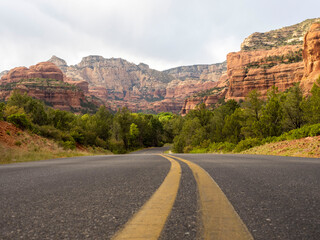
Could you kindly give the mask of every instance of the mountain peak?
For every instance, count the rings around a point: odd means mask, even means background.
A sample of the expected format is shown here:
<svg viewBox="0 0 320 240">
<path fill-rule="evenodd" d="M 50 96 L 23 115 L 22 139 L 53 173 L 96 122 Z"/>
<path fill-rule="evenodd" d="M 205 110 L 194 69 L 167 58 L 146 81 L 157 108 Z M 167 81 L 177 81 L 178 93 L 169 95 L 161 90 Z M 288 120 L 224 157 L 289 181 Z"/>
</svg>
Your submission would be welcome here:
<svg viewBox="0 0 320 240">
<path fill-rule="evenodd" d="M 53 63 L 59 67 L 63 67 L 68 65 L 67 64 L 66 61 L 54 55 L 48 60 L 48 62 L 52 62 Z"/>
</svg>

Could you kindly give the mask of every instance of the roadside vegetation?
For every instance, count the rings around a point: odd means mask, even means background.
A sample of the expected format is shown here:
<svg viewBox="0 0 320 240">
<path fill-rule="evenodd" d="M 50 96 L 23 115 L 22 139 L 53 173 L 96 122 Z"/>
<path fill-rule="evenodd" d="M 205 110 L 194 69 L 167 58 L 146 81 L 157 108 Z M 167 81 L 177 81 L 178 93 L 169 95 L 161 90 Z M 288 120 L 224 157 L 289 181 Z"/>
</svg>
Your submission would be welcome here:
<svg viewBox="0 0 320 240">
<path fill-rule="evenodd" d="M 228 101 L 216 106 L 213 110 L 208 110 L 204 104 L 198 106 L 196 110 L 191 111 L 182 119 L 178 130 L 175 130 L 179 134 L 174 137 L 172 150 L 175 152 L 194 153 L 198 153 L 219 152 L 223 153 L 230 152 L 238 153 L 254 147 L 263 145 L 268 143 L 312 137 L 320 135 L 320 88 L 316 83 L 312 88 L 310 96 L 304 97 L 300 88 L 296 85 L 285 92 L 278 92 L 277 88 L 273 87 L 268 93 L 267 99 L 263 100 L 258 91 L 252 91 L 244 101 L 240 104 L 233 100 Z M 317 82 L 320 83 L 320 77 Z"/>
<path fill-rule="evenodd" d="M 156 115 L 140 113 L 132 113 L 126 108 L 119 109 L 116 113 L 112 113 L 102 105 L 94 114 L 77 114 L 51 108 L 40 101 L 15 91 L 7 102 L 0 103 L 0 126 L 6 123 L 14 124 L 21 132 L 19 136 L 16 130 L 13 137 L 15 143 L 9 148 L 5 147 L 6 141 L 4 135 L 8 136 L 13 134 L 10 130 L 1 133 L 0 142 L 1 162 L 19 161 L 24 158 L 32 160 L 39 156 L 43 159 L 64 156 L 96 154 L 120 154 L 148 147 L 157 147 L 166 144 L 172 144 L 172 151 L 178 153 L 204 153 L 215 152 L 224 153 L 228 152 L 239 153 L 261 145 L 283 141 L 287 141 L 320 135 L 320 87 L 315 84 L 309 97 L 304 97 L 300 88 L 296 85 L 281 94 L 275 87 L 271 88 L 266 99 L 262 100 L 258 91 L 252 91 L 245 100 L 240 103 L 233 100 L 219 102 L 213 109 L 208 109 L 203 103 L 183 117 L 170 113 L 161 113 Z M 29 140 L 20 136 L 25 134 L 31 136 Z M 33 139 L 41 137 L 42 143 Z"/>
</svg>

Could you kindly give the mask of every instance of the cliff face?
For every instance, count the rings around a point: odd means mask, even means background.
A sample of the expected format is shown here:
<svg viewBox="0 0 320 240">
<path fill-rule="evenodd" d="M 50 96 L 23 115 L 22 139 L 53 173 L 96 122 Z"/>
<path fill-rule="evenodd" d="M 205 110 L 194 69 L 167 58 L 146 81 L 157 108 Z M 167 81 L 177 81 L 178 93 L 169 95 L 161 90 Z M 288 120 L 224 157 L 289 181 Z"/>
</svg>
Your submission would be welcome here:
<svg viewBox="0 0 320 240">
<path fill-rule="evenodd" d="M 304 40 L 304 48 L 303 52 L 304 66 L 304 70 L 305 68 L 303 79 L 301 80 L 301 84 L 300 84 L 303 89 L 305 93 L 310 92 L 311 89 L 316 80 L 320 75 L 320 23 L 314 23 L 311 27 L 308 33 L 305 35 Z"/>
<path fill-rule="evenodd" d="M 241 50 L 250 50 L 248 51 L 263 49 L 267 50 L 270 49 L 288 45 L 302 45 L 303 43 L 304 37 L 307 32 L 312 24 L 313 23 L 320 20 L 320 18 L 313 19 L 309 19 L 297 24 L 279 29 L 270 31 L 265 33 L 259 33 L 257 32 L 252 34 L 242 42 L 241 46 Z"/>
<path fill-rule="evenodd" d="M 255 89 L 261 92 L 262 96 L 265 97 L 268 89 L 272 86 L 278 87 L 279 91 L 283 91 L 291 87 L 295 83 L 300 81 L 304 73 L 304 65 L 302 59 L 302 52 L 300 44 L 295 46 L 285 46 L 270 50 L 249 51 L 251 52 L 242 51 L 235 53 L 229 53 L 227 57 L 228 65 L 227 75 L 229 80 L 229 87 L 226 95 L 226 99 L 233 99 L 237 100 L 244 99 L 250 91 Z"/>
<path fill-rule="evenodd" d="M 177 79 L 184 81 L 185 80 L 195 80 L 214 81 L 218 81 L 221 76 L 226 70 L 227 62 L 222 63 L 207 65 L 201 65 L 183 66 L 166 70 L 163 72 L 170 75 Z"/>
<path fill-rule="evenodd" d="M 64 60 L 53 56 L 49 61 L 55 63 L 64 72 L 68 79 L 68 82 L 73 82 L 84 81 L 88 82 L 88 94 L 100 98 L 104 104 L 108 105 L 115 110 L 124 106 L 134 111 L 144 111 L 149 112 L 170 111 L 178 113 L 181 109 L 185 98 L 198 91 L 208 89 L 221 75 L 226 69 L 226 63 L 209 65 L 198 65 L 173 69 L 161 72 L 156 70 L 150 69 L 148 65 L 142 63 L 136 65 L 125 60 L 117 58 L 106 59 L 100 56 L 92 56 L 84 57 L 79 64 L 72 66 L 68 66 Z"/>
<path fill-rule="evenodd" d="M 299 82 L 305 94 L 308 94 L 314 83 L 320 74 L 320 23 L 316 23 L 319 19 L 310 19 L 298 24 L 265 33 L 254 33 L 244 40 L 241 46 L 242 51 L 234 53 L 227 54 L 227 74 L 222 76 L 218 82 L 225 82 L 225 86 L 221 91 L 215 92 L 205 92 L 186 99 L 183 107 L 181 113 L 184 114 L 195 108 L 198 104 L 203 103 L 209 106 L 218 102 L 219 98 L 225 96 L 226 100 L 233 99 L 237 100 L 244 99 L 250 91 L 255 89 L 261 92 L 262 96 L 266 98 L 267 90 L 273 85 L 277 87 L 280 91 L 284 91 L 294 85 L 294 83 Z"/>
<path fill-rule="evenodd" d="M 77 82 L 72 85 L 63 80 L 65 77 L 60 69 L 55 64 L 48 62 L 42 62 L 29 68 L 23 67 L 18 67 L 11 70 L 0 79 L 0 99 L 7 100 L 14 90 L 19 90 L 23 93 L 26 92 L 33 97 L 44 101 L 56 108 L 63 110 L 70 110 L 79 111 L 85 108 L 81 105 L 87 102 L 85 96 L 86 82 Z"/>
</svg>

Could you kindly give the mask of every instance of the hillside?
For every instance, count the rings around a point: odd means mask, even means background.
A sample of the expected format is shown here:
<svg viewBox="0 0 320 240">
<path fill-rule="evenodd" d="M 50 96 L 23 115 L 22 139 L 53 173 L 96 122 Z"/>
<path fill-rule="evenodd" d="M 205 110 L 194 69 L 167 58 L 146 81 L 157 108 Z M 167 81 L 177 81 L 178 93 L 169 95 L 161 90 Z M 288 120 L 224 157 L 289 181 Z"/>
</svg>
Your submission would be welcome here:
<svg viewBox="0 0 320 240">
<path fill-rule="evenodd" d="M 267 50 L 271 49 L 275 47 L 276 48 L 281 46 L 292 45 L 302 45 L 304 36 L 310 28 L 313 22 L 320 21 L 320 18 L 313 19 L 308 19 L 300 23 L 290 26 L 284 27 L 280 29 L 274 30 L 268 32 L 262 33 L 257 32 L 252 34 L 244 40 L 241 46 L 241 50 L 249 51 L 262 49 Z"/>
<path fill-rule="evenodd" d="M 94 95 L 100 99 L 114 110 L 126 106 L 131 110 L 135 112 L 156 112 L 167 111 L 179 113 L 183 104 L 185 98 L 199 91 L 206 90 L 213 87 L 214 84 L 226 70 L 226 63 L 207 65 L 197 65 L 180 67 L 163 71 L 159 71 L 149 68 L 148 65 L 141 63 L 137 65 L 120 58 L 115 58 L 107 59 L 100 56 L 92 56 L 84 57 L 80 63 L 69 67 L 64 60 L 54 56 L 48 61 L 57 65 L 71 81 L 86 81 L 89 85 L 89 95 Z"/>
<path fill-rule="evenodd" d="M 217 103 L 219 99 L 224 98 L 227 100 L 233 99 L 237 101 L 244 100 L 250 91 L 255 90 L 259 91 L 262 97 L 266 98 L 267 92 L 272 86 L 276 86 L 280 91 L 284 91 L 292 87 L 295 83 L 299 83 L 305 95 L 309 94 L 312 87 L 315 81 L 320 74 L 320 49 L 319 45 L 320 39 L 320 24 L 316 22 L 320 19 L 311 19 L 295 25 L 264 33 L 256 33 L 245 39 L 241 46 L 249 46 L 244 50 L 237 52 L 232 52 L 227 55 L 227 72 L 221 76 L 218 82 L 225 83 L 225 87 L 222 91 L 204 92 L 205 96 L 193 96 L 186 99 L 181 112 L 187 113 L 201 103 L 205 103 L 208 106 L 212 106 Z M 291 40 L 293 36 L 297 37 L 302 40 L 296 41 Z"/>
<path fill-rule="evenodd" d="M 75 150 L 66 150 L 61 147 L 54 141 L 31 133 L 27 131 L 23 131 L 12 124 L 4 121 L 0 121 L 0 164 L 18 162 L 33 161 L 54 158 L 90 155 L 93 154 L 83 148 L 81 149 L 79 148 Z"/>
<path fill-rule="evenodd" d="M 254 147 L 241 153 L 245 154 L 249 154 L 270 155 L 287 156 L 300 157 L 305 157 L 320 158 L 320 136 L 316 136 L 314 137 L 310 137 L 294 140 L 285 141 L 273 143 L 269 143 L 261 146 Z"/>
</svg>

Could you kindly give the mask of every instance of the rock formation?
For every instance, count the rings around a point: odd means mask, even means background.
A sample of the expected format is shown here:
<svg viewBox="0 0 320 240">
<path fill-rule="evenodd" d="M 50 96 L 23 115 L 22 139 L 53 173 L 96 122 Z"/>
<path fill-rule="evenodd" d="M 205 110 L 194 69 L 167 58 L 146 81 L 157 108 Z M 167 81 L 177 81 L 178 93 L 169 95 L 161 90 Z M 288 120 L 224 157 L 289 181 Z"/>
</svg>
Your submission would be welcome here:
<svg viewBox="0 0 320 240">
<path fill-rule="evenodd" d="M 293 86 L 295 83 L 300 81 L 304 73 L 304 66 L 302 60 L 302 52 L 300 44 L 293 46 L 284 46 L 270 50 L 246 51 L 242 51 L 235 53 L 229 53 L 227 56 L 228 67 L 227 74 L 229 81 L 228 91 L 226 95 L 226 99 L 233 99 L 237 100 L 244 99 L 251 90 L 257 90 L 265 97 L 269 88 L 273 86 L 278 87 L 279 91 L 283 91 Z M 289 62 L 290 56 L 297 56 L 297 59 L 292 58 Z"/>
<path fill-rule="evenodd" d="M 305 68 L 303 79 L 301 80 L 301 84 L 300 84 L 304 91 L 306 93 L 310 92 L 311 89 L 313 85 L 316 81 L 319 76 L 320 76 L 320 22 L 318 23 L 314 23 L 311 27 L 307 34 L 305 35 L 304 40 L 303 58 L 304 62 L 304 70 Z"/>
<path fill-rule="evenodd" d="M 214 81 L 218 81 L 221 76 L 226 70 L 226 66 L 227 66 L 226 62 L 222 62 L 224 63 L 220 63 L 208 65 L 201 65 L 183 66 L 166 70 L 163 72 L 169 74 L 175 78 L 176 79 L 183 80 L 195 80 Z"/>
<path fill-rule="evenodd" d="M 181 113 L 185 114 L 196 107 L 199 103 L 204 103 L 209 106 L 218 102 L 219 98 L 224 97 L 228 100 L 231 99 L 240 100 L 245 98 L 249 92 L 255 89 L 261 92 L 262 96 L 266 98 L 267 90 L 273 85 L 277 87 L 280 91 L 284 91 L 294 85 L 294 83 L 299 82 L 305 93 L 309 93 L 315 81 L 320 76 L 320 23 L 316 23 L 319 19 L 310 19 L 301 23 L 265 33 L 255 33 L 246 38 L 241 45 L 242 52 L 230 53 L 227 56 L 227 74 L 221 76 L 219 82 L 224 83 L 224 88 L 220 91 L 212 93 L 205 92 L 186 99 L 183 107 Z"/>
<path fill-rule="evenodd" d="M 185 98 L 199 91 L 208 89 L 217 80 L 226 69 L 226 63 L 209 65 L 198 65 L 175 68 L 161 72 L 156 70 L 150 69 L 148 65 L 141 63 L 136 65 L 123 59 L 117 58 L 106 59 L 100 56 L 92 56 L 84 57 L 80 63 L 73 66 L 68 66 L 64 60 L 54 56 L 49 61 L 55 63 L 66 75 L 69 83 L 73 82 L 84 81 L 88 82 L 88 94 L 100 98 L 103 103 L 108 105 L 115 110 L 124 106 L 128 107 L 131 111 L 144 111 L 149 112 L 170 111 L 178 113 L 181 109 Z"/>
<path fill-rule="evenodd" d="M 85 93 L 88 88 L 86 82 L 72 82 L 72 85 L 64 81 L 65 77 L 60 69 L 54 64 L 50 62 L 42 62 L 28 68 L 24 67 L 18 67 L 11 70 L 0 79 L 0 99 L 7 100 L 14 90 L 19 90 L 23 93 L 26 92 L 33 97 L 44 101 L 56 108 L 64 110 L 68 110 L 79 111 L 83 109 L 82 103 L 86 103 Z"/>
<path fill-rule="evenodd" d="M 310 28 L 311 24 L 315 22 L 320 20 L 320 18 L 316 18 L 314 19 L 308 19 L 300 23 L 294 25 L 271 31 L 263 33 L 259 33 L 257 32 L 252 34 L 244 40 L 241 46 L 241 50 L 250 50 L 248 51 L 263 49 L 268 50 L 270 49 L 288 45 L 302 45 L 303 43 L 304 37 L 307 32 Z"/>
</svg>

